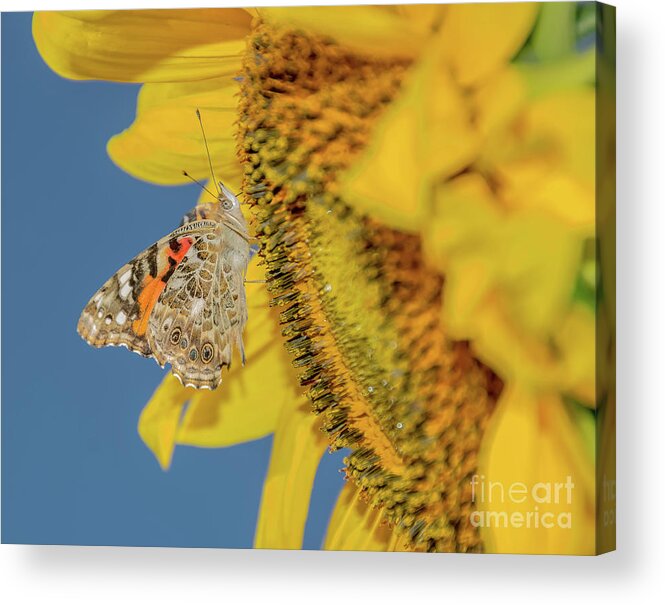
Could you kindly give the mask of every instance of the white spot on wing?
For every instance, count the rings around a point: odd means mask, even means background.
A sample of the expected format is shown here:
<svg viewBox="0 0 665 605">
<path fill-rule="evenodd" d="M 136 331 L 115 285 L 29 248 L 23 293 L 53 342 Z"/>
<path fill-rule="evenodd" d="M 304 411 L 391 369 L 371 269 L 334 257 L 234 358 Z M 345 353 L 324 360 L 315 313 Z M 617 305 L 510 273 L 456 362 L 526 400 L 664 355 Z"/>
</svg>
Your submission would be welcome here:
<svg viewBox="0 0 665 605">
<path fill-rule="evenodd" d="M 132 289 L 130 284 L 129 283 L 125 283 L 122 287 L 119 292 L 120 297 L 125 301 L 128 297 Z"/>
<path fill-rule="evenodd" d="M 132 272 L 131 268 L 125 271 L 120 277 L 119 275 L 119 280 L 120 284 L 123 284 L 128 281 L 130 277 Z"/>
<path fill-rule="evenodd" d="M 127 316 L 124 311 L 120 311 L 116 316 L 116 320 L 117 324 L 122 326 L 126 322 Z"/>
<path fill-rule="evenodd" d="M 205 300 L 202 298 L 195 298 L 193 301 L 191 311 L 192 315 L 196 316 L 200 315 L 203 310 L 205 304 Z"/>
</svg>

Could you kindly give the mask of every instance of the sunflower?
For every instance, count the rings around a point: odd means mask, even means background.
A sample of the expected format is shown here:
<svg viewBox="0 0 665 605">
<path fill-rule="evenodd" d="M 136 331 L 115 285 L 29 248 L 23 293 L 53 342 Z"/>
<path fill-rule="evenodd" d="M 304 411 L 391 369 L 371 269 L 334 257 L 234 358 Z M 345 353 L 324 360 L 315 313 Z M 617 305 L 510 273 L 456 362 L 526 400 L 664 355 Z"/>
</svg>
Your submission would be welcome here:
<svg viewBox="0 0 665 605">
<path fill-rule="evenodd" d="M 593 553 L 595 368 L 594 49 L 576 50 L 588 13 L 571 5 L 509 4 L 112 11 L 36 13 L 33 24 L 34 40 L 47 65 L 64 77 L 142 83 L 134 124 L 107 143 L 112 161 L 133 176 L 158 184 L 181 184 L 183 165 L 197 178 L 206 179 L 207 167 L 193 113 L 198 107 L 206 118 L 211 154 L 225 180 L 242 189 L 261 248 L 262 264 L 251 270 L 267 284 L 251 289 L 245 369 L 233 369 L 217 391 L 203 393 L 182 387 L 169 375 L 142 412 L 138 432 L 165 469 L 177 444 L 219 448 L 274 433 L 273 449 L 256 530 L 255 547 L 300 548 L 316 469 L 326 449 L 348 448 L 346 482 L 330 521 L 325 549 Z M 540 515 L 571 515 L 572 527 L 528 529 L 479 523 L 475 514 L 529 515 L 534 504 L 526 498 L 479 500 L 475 487 L 485 481 L 504 486 L 574 484 L 569 501 L 537 502 Z"/>
</svg>

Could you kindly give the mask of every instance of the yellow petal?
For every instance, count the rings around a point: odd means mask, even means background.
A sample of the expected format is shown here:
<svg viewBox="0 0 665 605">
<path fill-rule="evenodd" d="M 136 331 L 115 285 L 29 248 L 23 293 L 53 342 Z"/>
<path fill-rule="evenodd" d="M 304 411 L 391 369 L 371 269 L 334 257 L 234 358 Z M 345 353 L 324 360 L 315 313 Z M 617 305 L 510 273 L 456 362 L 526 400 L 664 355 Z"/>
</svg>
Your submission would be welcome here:
<svg viewBox="0 0 665 605">
<path fill-rule="evenodd" d="M 431 261 L 439 266 L 446 279 L 442 317 L 452 338 L 471 341 L 475 354 L 505 380 L 517 380 L 532 387 L 570 393 L 591 406 L 595 401 L 595 321 L 593 311 L 580 304 L 573 304 L 572 298 L 583 254 L 584 239 L 567 224 L 539 211 L 507 212 L 481 176 L 471 173 L 450 181 L 438 191 L 437 204 L 424 238 L 425 250 Z"/>
<path fill-rule="evenodd" d="M 392 6 L 389 8 L 393 10 L 400 16 L 409 21 L 409 26 L 415 35 L 423 39 L 431 34 L 439 27 L 448 7 L 440 4 L 405 4 Z"/>
<path fill-rule="evenodd" d="M 497 278 L 498 266 L 496 251 L 500 246 L 500 233 L 497 227 L 503 218 L 496 207 L 492 193 L 484 179 L 479 175 L 471 173 L 457 178 L 438 190 L 436 206 L 425 233 L 424 244 L 427 255 L 446 277 L 444 313 L 447 327 L 453 337 L 463 339 L 476 336 L 477 316 Z"/>
<path fill-rule="evenodd" d="M 169 373 L 157 389 L 140 415 L 138 426 L 139 435 L 146 445 L 154 454 L 162 469 L 166 470 L 170 465 L 175 444 L 175 435 L 179 425 L 183 407 L 189 398 L 195 393 L 195 389 L 183 387 L 176 377 Z"/>
<path fill-rule="evenodd" d="M 505 200 L 507 204 L 516 209 L 540 208 L 558 220 L 564 220 L 573 227 L 582 229 L 591 236 L 595 227 L 595 197 L 593 185 L 586 185 L 565 172 L 549 159 L 536 157 L 527 157 L 497 167 L 496 174 L 501 180 Z"/>
<path fill-rule="evenodd" d="M 348 482 L 341 491 L 328 526 L 324 546 L 324 550 L 371 551 L 386 551 L 390 543 L 392 531 L 385 523 L 381 523 L 382 516 L 380 511 L 371 507 L 359 498 L 359 491 L 354 482 Z"/>
<path fill-rule="evenodd" d="M 541 212 L 531 211 L 507 213 L 499 211 L 501 203 L 478 175 L 471 174 L 455 179 L 438 190 L 436 210 L 430 223 L 427 248 L 447 275 L 446 307 L 462 313 L 462 318 L 449 315 L 448 321 L 455 330 L 472 329 L 481 309 L 467 306 L 472 299 L 478 305 L 496 302 L 515 325 L 538 337 L 547 338 L 569 304 L 582 253 L 582 239 L 566 225 Z"/>
<path fill-rule="evenodd" d="M 497 137 L 492 149 L 486 150 L 484 162 L 493 172 L 502 189 L 504 202 L 514 208 L 539 208 L 575 227 L 583 228 L 590 235 L 595 227 L 595 103 L 592 89 L 584 87 L 542 97 L 528 105 L 507 136 Z"/>
<path fill-rule="evenodd" d="M 250 31 L 251 15 L 240 9 L 188 9 L 184 10 L 143 10 L 36 12 L 33 19 L 33 36 L 41 56 L 56 73 L 71 79 L 96 79 L 127 82 L 163 82 L 199 79 L 236 74 L 245 44 L 243 38 Z"/>
<path fill-rule="evenodd" d="M 456 338 L 471 340 L 475 356 L 499 375 L 503 380 L 517 381 L 535 390 L 548 390 L 570 394 L 589 406 L 595 406 L 595 369 L 594 365 L 595 337 L 593 313 L 576 305 L 556 324 L 551 338 L 538 338 L 522 328 L 516 320 L 505 312 L 504 306 L 493 297 L 488 297 L 483 305 L 476 307 L 473 322 L 466 325 L 464 331 L 450 329 Z M 442 311 L 444 319 L 450 318 L 445 306 Z"/>
<path fill-rule="evenodd" d="M 429 7 L 413 7 L 408 15 L 397 11 L 394 7 L 380 6 L 317 6 L 317 7 L 258 8 L 258 12 L 268 22 L 292 29 L 300 29 L 332 38 L 340 44 L 359 52 L 383 56 L 396 56 L 413 57 L 417 55 L 423 42 L 423 33 L 437 18 L 436 12 Z"/>
<path fill-rule="evenodd" d="M 244 367 L 239 363 L 232 366 L 219 388 L 214 391 L 197 391 L 192 397 L 176 435 L 176 442 L 180 444 L 210 447 L 222 447 L 260 438 L 275 431 L 283 405 L 290 405 L 301 396 L 295 371 L 291 365 L 288 355 L 280 343 L 278 316 L 275 308 L 269 308 L 266 286 L 261 284 L 246 284 L 249 316 L 244 338 L 247 361 Z M 247 280 L 259 280 L 265 277 L 263 269 L 254 261 L 250 264 Z"/>
<path fill-rule="evenodd" d="M 460 91 L 440 64 L 435 53 L 426 53 L 422 61 L 413 71 L 402 92 L 378 123 L 367 148 L 340 182 L 342 195 L 347 203 L 393 227 L 405 231 L 417 231 L 427 219 L 430 211 L 432 181 L 436 178 L 444 178 L 459 171 L 471 162 L 477 150 L 477 136 L 471 125 L 470 114 Z"/>
<path fill-rule="evenodd" d="M 506 307 L 513 317 L 519 317 L 524 328 L 535 335 L 545 338 L 561 320 L 569 305 L 572 292 L 582 258 L 582 239 L 566 225 L 540 212 L 516 213 L 506 224 L 500 259 L 501 267 L 501 280 L 504 285 Z"/>
<path fill-rule="evenodd" d="M 321 424 L 320 419 L 313 414 L 309 402 L 302 396 L 298 401 L 294 401 L 284 406 L 275 432 L 270 463 L 264 486 L 254 544 L 255 548 L 294 549 L 301 549 L 312 488 L 320 459 L 327 446 L 327 439 L 320 429 Z"/>
<path fill-rule="evenodd" d="M 449 6 L 439 34 L 443 45 L 443 53 L 460 83 L 467 86 L 477 84 L 502 65 L 510 60 L 523 45 L 534 25 L 538 10 L 538 3 L 521 3 L 477 4 L 458 4 Z"/>
<path fill-rule="evenodd" d="M 595 124 L 596 100 L 594 88 L 585 86 L 574 90 L 565 91 L 543 97 L 531 104 L 525 116 L 524 123 L 527 138 L 544 140 L 549 143 L 555 160 L 561 163 L 564 170 L 572 176 L 589 185 L 593 184 L 595 179 Z"/>
<path fill-rule="evenodd" d="M 475 524 L 479 523 L 487 551 L 492 553 L 595 554 L 595 520 L 594 462 L 586 450 L 579 427 L 574 423 L 557 395 L 535 394 L 517 385 L 507 386 L 483 439 L 475 488 Z M 539 522 L 536 528 L 536 514 Z"/>
<path fill-rule="evenodd" d="M 169 185 L 190 182 L 183 174 L 184 169 L 197 179 L 209 178 L 210 173 L 208 158 L 196 113 L 196 108 L 200 110 L 216 175 L 225 182 L 239 183 L 242 169 L 236 158 L 233 123 L 236 119 L 236 103 L 237 83 L 230 77 L 203 80 L 198 82 L 146 84 L 142 87 L 138 98 L 136 119 L 130 128 L 110 139 L 107 149 L 112 160 L 120 167 L 136 178 L 163 185 Z"/>
<path fill-rule="evenodd" d="M 526 84 L 523 77 L 519 71 L 511 67 L 507 67 L 494 74 L 475 90 L 473 95 L 476 114 L 476 123 L 480 132 L 491 144 L 500 145 L 506 145 L 500 136 L 504 130 L 516 117 L 524 105 L 526 97 Z"/>
</svg>

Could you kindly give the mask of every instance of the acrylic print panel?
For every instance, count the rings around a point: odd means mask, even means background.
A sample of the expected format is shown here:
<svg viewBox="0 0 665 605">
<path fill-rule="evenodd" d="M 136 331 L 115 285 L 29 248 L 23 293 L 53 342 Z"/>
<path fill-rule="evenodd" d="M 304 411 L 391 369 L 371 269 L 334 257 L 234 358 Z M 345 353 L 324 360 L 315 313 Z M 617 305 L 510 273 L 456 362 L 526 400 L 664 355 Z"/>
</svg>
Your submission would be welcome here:
<svg viewBox="0 0 665 605">
<path fill-rule="evenodd" d="M 596 3 L 490 4 L 94 11 L 2 15 L 3 186 L 3 538 L 4 542 L 442 552 L 598 554 L 614 548 L 614 9 Z"/>
</svg>

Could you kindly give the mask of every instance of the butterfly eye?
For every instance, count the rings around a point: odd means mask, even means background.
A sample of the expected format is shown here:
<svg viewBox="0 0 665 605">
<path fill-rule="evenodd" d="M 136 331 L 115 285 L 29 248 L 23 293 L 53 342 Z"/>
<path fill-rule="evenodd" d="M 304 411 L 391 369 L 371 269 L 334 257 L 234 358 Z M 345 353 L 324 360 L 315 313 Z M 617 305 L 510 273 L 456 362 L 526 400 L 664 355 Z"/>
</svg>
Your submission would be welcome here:
<svg viewBox="0 0 665 605">
<path fill-rule="evenodd" d="M 225 210 L 229 210 L 233 207 L 233 203 L 229 200 L 227 199 L 222 202 L 222 205 Z"/>
</svg>

